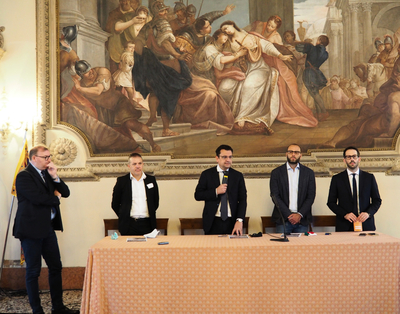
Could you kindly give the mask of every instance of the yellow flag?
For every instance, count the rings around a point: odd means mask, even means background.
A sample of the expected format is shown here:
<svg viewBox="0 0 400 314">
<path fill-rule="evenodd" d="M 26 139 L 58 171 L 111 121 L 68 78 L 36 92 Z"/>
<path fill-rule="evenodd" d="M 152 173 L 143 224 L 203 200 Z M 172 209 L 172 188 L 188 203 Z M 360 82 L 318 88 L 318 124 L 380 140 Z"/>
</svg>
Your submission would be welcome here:
<svg viewBox="0 0 400 314">
<path fill-rule="evenodd" d="M 26 139 L 25 142 L 25 143 L 18 162 L 14 177 L 12 189 L 11 194 L 15 196 L 17 196 L 16 191 L 16 178 L 19 172 L 25 168 L 27 166 L 29 158 L 28 148 L 28 144 Z"/>
</svg>

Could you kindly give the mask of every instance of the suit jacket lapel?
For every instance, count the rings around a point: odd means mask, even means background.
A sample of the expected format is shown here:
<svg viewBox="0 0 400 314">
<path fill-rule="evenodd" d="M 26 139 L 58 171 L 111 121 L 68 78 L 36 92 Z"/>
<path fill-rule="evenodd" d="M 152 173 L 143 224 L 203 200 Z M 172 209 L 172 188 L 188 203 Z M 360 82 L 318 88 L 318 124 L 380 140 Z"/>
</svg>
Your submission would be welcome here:
<svg viewBox="0 0 400 314">
<path fill-rule="evenodd" d="M 287 163 L 285 163 L 281 173 L 283 180 L 281 181 L 285 184 L 283 184 L 284 194 L 285 200 L 284 200 L 289 206 L 289 180 L 288 176 Z"/>
<path fill-rule="evenodd" d="M 40 174 L 38 172 L 33 166 L 34 165 L 29 164 L 27 168 L 28 171 L 33 175 L 35 179 L 41 183 L 48 191 L 49 187 L 44 181 Z M 48 179 L 47 175 L 45 179 L 48 180 Z"/>
<path fill-rule="evenodd" d="M 343 173 L 343 181 L 345 182 L 343 182 L 346 187 L 347 190 L 349 194 L 349 198 L 352 199 L 352 192 L 350 184 L 349 176 L 347 172 L 347 168 Z"/>
<path fill-rule="evenodd" d="M 220 175 L 217 169 L 217 167 L 215 167 L 215 172 L 213 174 L 213 179 L 212 177 L 213 182 L 216 186 L 217 187 L 221 184 L 220 177 Z M 229 188 L 229 183 L 228 185 Z M 229 178 L 228 181 L 229 182 Z"/>
<path fill-rule="evenodd" d="M 302 171 L 303 167 L 300 163 L 299 181 L 298 190 L 298 209 L 300 209 L 300 203 L 301 205 L 300 198 L 301 197 L 303 197 L 304 190 L 307 185 L 306 181 L 305 172 L 306 171 Z"/>
</svg>

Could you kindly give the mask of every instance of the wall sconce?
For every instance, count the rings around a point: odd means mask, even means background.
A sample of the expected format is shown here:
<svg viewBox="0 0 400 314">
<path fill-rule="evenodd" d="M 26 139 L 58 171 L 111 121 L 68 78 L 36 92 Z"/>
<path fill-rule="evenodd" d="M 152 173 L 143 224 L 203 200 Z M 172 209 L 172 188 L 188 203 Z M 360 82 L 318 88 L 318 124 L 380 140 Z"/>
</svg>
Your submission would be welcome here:
<svg viewBox="0 0 400 314">
<path fill-rule="evenodd" d="M 9 103 L 5 89 L 4 87 L 0 97 L 0 139 L 2 143 L 4 149 L 6 149 L 9 138 L 11 131 L 20 129 L 23 125 L 23 121 L 14 122 L 11 118 L 12 117 L 12 113 L 9 107 Z"/>
</svg>

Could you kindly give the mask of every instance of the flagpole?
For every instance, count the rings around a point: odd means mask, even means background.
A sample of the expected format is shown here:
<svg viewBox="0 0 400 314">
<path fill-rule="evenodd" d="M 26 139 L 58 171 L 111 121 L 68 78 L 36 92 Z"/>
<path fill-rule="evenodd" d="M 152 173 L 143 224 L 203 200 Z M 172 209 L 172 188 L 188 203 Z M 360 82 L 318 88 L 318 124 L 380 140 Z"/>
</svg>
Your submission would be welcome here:
<svg viewBox="0 0 400 314">
<path fill-rule="evenodd" d="M 4 263 L 6 248 L 8 237 L 10 224 L 12 213 L 13 206 L 15 197 L 13 194 L 12 199 L 12 200 L 10 208 L 8 222 L 6 234 L 5 238 L 3 251 L 1 264 L 0 275 L 0 282 L 1 284 L 2 274 Z"/>
<path fill-rule="evenodd" d="M 4 244 L 2 256 L 0 272 L 0 282 L 1 284 L 2 274 L 4 263 L 5 255 L 7 243 L 9 231 L 11 219 L 13 206 L 15 198 L 14 194 L 12 197 L 12 199 L 11 206 L 10 206 L 8 222 L 7 227 Z M 25 133 L 24 137 L 22 150 L 24 150 L 24 148 L 26 140 L 27 132 L 28 128 L 26 126 L 25 131 Z"/>
</svg>

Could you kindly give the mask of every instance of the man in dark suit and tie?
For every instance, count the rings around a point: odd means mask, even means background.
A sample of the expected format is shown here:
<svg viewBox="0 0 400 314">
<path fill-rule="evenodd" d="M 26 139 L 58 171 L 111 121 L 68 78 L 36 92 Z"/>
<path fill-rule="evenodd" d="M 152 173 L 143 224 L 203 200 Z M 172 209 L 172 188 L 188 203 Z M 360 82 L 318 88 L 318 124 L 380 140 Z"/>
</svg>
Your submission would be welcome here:
<svg viewBox="0 0 400 314">
<path fill-rule="evenodd" d="M 315 198 L 316 190 L 315 176 L 313 170 L 301 164 L 300 161 L 302 155 L 300 146 L 296 144 L 291 144 L 287 149 L 286 156 L 288 162 L 278 167 L 271 172 L 270 185 L 271 196 L 276 203 L 273 210 L 272 219 L 277 225 L 276 231 L 280 233 L 285 231 L 280 214 L 277 207 L 278 206 L 284 218 L 285 222 L 286 233 L 302 233 L 307 232 L 312 219 L 312 215 L 311 208 Z"/>
<path fill-rule="evenodd" d="M 157 228 L 156 223 L 156 211 L 159 205 L 159 195 L 158 186 L 155 177 L 144 173 L 143 170 L 143 160 L 140 154 L 136 153 L 132 153 L 128 159 L 128 166 L 130 173 L 118 178 L 113 190 L 112 203 L 112 208 L 119 218 L 119 230 L 122 235 L 143 235 L 151 232 Z"/>
<path fill-rule="evenodd" d="M 58 176 L 56 167 L 51 160 L 51 156 L 47 147 L 43 145 L 37 145 L 29 151 L 29 165 L 16 176 L 16 188 L 18 200 L 18 207 L 13 228 L 13 235 L 20 240 L 24 252 L 26 265 L 26 286 L 30 304 L 34 313 L 44 314 L 39 295 L 38 278 L 41 271 L 41 263 L 42 255 L 48 267 L 49 282 L 52 305 L 52 314 L 80 313 L 78 310 L 71 310 L 64 306 L 62 298 L 62 264 L 55 230 L 63 230 L 59 205 L 61 197 L 67 197 L 71 194 L 68 187 Z"/>
<path fill-rule="evenodd" d="M 327 205 L 336 215 L 336 231 L 354 231 L 354 222 L 362 222 L 363 231 L 375 231 L 374 215 L 380 207 L 382 201 L 381 200 L 377 184 L 374 175 L 359 169 L 359 164 L 361 160 L 359 150 L 355 147 L 347 147 L 343 153 L 344 162 L 347 166 L 346 170 L 332 177 L 329 193 Z"/>
<path fill-rule="evenodd" d="M 231 168 L 232 163 L 233 149 L 227 145 L 220 145 L 216 151 L 216 156 L 217 166 L 203 171 L 201 175 L 195 191 L 195 199 L 198 201 L 205 201 L 203 212 L 203 227 L 205 234 L 233 234 L 242 235 L 243 227 L 243 220 L 245 219 L 247 204 L 247 193 L 243 174 Z"/>
</svg>

